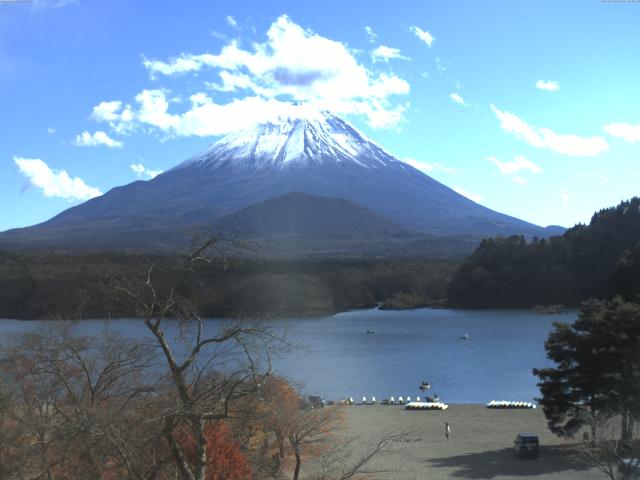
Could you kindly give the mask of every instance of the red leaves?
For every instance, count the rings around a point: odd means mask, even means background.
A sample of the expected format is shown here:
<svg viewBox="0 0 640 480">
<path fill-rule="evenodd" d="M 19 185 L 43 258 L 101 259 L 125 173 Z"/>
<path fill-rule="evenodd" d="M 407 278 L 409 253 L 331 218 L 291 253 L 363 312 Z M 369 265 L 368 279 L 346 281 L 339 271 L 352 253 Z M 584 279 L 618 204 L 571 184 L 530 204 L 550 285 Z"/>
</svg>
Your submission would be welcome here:
<svg viewBox="0 0 640 480">
<path fill-rule="evenodd" d="M 246 457 L 241 451 L 239 446 L 234 440 L 230 429 L 226 422 L 218 420 L 205 426 L 204 433 L 206 440 L 207 466 L 206 480 L 242 480 L 252 478 L 252 469 Z M 195 439 L 189 428 L 185 426 L 177 435 L 185 456 L 193 463 L 196 455 L 196 444 Z"/>
</svg>

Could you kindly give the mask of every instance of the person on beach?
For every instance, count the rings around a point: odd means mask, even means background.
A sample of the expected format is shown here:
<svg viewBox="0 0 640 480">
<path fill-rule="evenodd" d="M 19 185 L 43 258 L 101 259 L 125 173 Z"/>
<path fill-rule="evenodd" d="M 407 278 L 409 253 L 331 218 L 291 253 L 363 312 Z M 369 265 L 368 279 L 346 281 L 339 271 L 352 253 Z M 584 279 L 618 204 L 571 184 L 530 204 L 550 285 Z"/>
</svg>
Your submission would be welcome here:
<svg viewBox="0 0 640 480">
<path fill-rule="evenodd" d="M 449 440 L 450 436 L 450 427 L 448 422 L 445 422 L 445 436 L 447 441 Z"/>
</svg>

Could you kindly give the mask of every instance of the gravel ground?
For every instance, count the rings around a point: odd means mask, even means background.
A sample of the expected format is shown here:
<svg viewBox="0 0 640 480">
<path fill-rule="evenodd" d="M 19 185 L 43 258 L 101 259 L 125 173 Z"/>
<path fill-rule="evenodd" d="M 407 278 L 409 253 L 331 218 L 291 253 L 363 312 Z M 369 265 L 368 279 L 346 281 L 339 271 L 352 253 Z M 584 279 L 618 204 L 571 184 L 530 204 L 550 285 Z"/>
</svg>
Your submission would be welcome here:
<svg viewBox="0 0 640 480">
<path fill-rule="evenodd" d="M 447 411 L 406 411 L 402 406 L 346 406 L 348 424 L 343 434 L 347 437 L 357 437 L 372 442 L 391 431 L 401 431 L 408 432 L 407 440 L 395 446 L 393 451 L 378 458 L 374 468 L 392 471 L 375 474 L 378 480 L 450 479 L 514 479 L 518 478 L 560 480 L 580 479 L 585 480 L 605 478 L 602 473 L 580 462 L 572 452 L 571 442 L 559 438 L 548 431 L 543 413 L 540 409 L 532 410 L 491 410 L 479 405 L 451 405 Z M 513 440 L 519 431 L 539 434 L 541 447 L 539 460 L 518 459 L 513 456 Z M 451 430 L 451 440 L 444 438 L 445 422 L 449 422 Z"/>
</svg>

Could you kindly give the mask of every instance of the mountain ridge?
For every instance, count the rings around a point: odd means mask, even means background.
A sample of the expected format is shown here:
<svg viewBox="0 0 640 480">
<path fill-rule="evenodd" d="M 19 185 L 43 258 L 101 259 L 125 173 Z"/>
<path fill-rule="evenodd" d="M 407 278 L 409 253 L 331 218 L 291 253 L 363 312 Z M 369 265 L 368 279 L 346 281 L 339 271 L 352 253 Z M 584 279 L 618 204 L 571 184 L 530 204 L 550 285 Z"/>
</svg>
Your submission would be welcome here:
<svg viewBox="0 0 640 480">
<path fill-rule="evenodd" d="M 479 205 L 396 158 L 345 121 L 325 111 L 311 114 L 305 111 L 304 117 L 288 116 L 225 136 L 213 145 L 153 179 L 113 188 L 105 194 L 66 210 L 40 225 L 0 233 L 0 246 L 6 243 L 64 247 L 93 241 L 105 248 L 120 248 L 123 242 L 130 248 L 178 248 L 187 245 L 183 231 L 215 223 L 218 219 L 269 199 L 293 192 L 303 192 L 312 196 L 340 198 L 354 202 L 382 216 L 407 231 L 448 237 L 457 236 L 479 239 L 488 236 L 519 234 L 544 237 L 557 233 Z M 340 236 L 339 230 L 327 235 Z"/>
</svg>

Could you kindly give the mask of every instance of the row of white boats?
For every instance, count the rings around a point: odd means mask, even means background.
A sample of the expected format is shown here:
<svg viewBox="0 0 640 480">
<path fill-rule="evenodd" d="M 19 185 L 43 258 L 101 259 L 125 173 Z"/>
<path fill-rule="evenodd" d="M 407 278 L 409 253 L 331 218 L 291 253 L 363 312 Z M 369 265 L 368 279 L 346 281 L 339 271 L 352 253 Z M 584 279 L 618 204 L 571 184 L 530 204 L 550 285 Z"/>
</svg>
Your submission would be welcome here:
<svg viewBox="0 0 640 480">
<path fill-rule="evenodd" d="M 381 404 L 386 405 L 405 405 L 405 408 L 411 410 L 446 410 L 448 405 L 439 401 L 437 395 L 434 397 L 425 396 L 423 400 L 420 396 L 416 396 L 414 401 L 411 396 L 403 397 L 402 396 L 396 397 L 392 396 L 387 399 L 382 400 Z M 536 405 L 530 402 L 519 401 L 493 400 L 486 404 L 486 408 L 497 409 L 535 409 Z M 363 395 L 361 403 L 357 403 L 352 397 L 339 403 L 350 405 L 374 405 L 378 403 L 375 396 L 368 398 Z"/>
<path fill-rule="evenodd" d="M 500 409 L 535 409 L 536 405 L 532 403 L 528 402 L 516 401 L 507 401 L 503 400 L 499 401 L 493 400 L 486 404 L 487 408 Z"/>
<path fill-rule="evenodd" d="M 441 402 L 421 402 L 418 401 L 414 402 L 410 402 L 406 404 L 405 409 L 410 410 L 446 410 L 448 407 L 448 405 Z"/>
<path fill-rule="evenodd" d="M 382 400 L 381 404 L 386 405 L 404 405 L 412 402 L 412 396 L 402 397 L 403 396 L 396 397 L 392 396 Z M 365 396 L 362 397 L 362 402 L 358 403 L 351 397 L 348 399 L 341 402 L 340 403 L 352 405 L 373 405 L 377 404 L 376 396 L 373 396 L 369 399 Z M 420 396 L 416 396 L 414 402 L 430 403 L 438 403 L 440 398 L 436 395 L 433 396 L 425 396 L 423 402 Z"/>
</svg>

